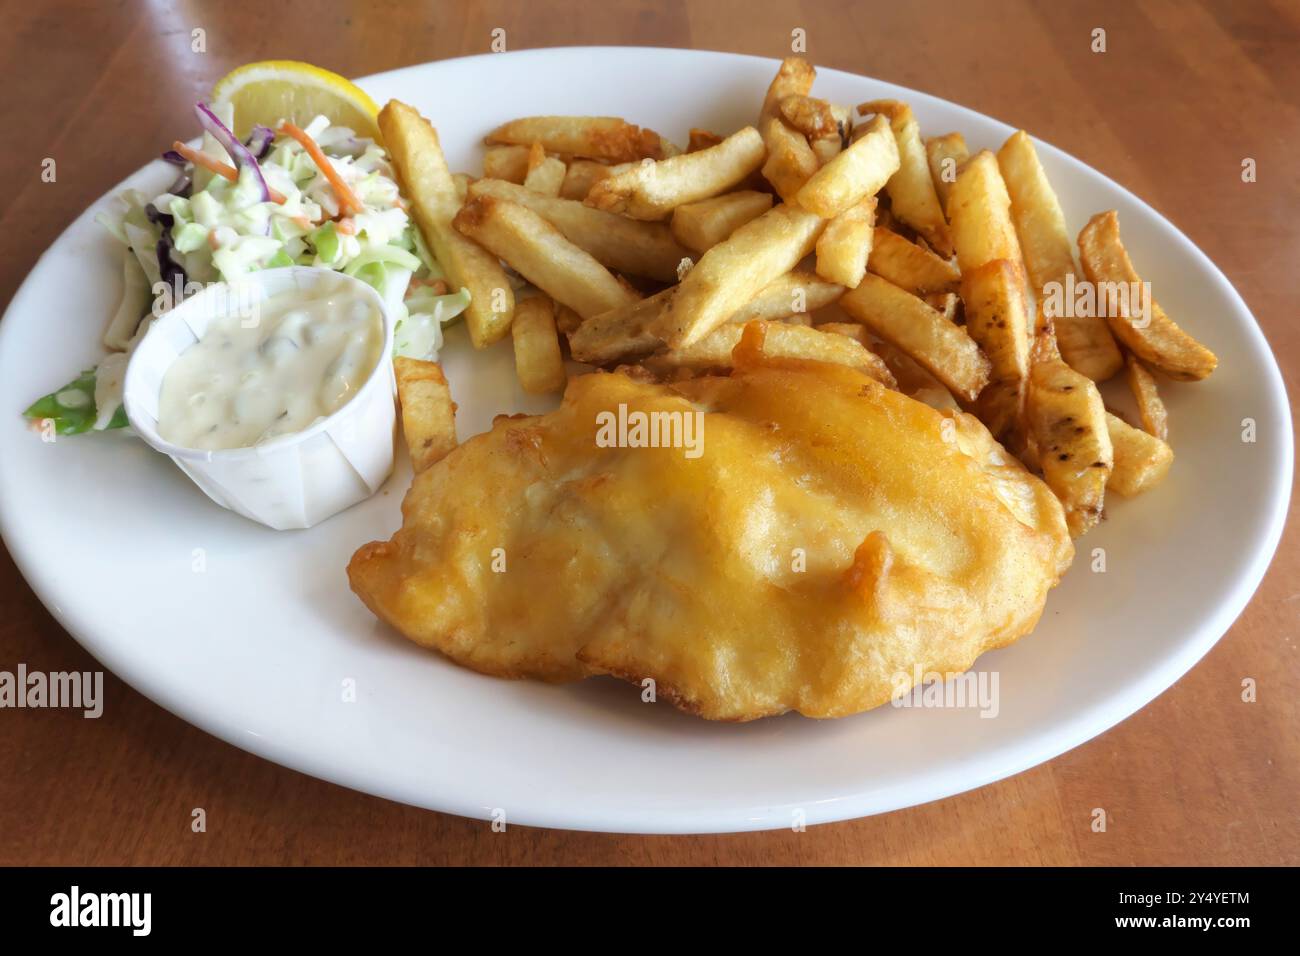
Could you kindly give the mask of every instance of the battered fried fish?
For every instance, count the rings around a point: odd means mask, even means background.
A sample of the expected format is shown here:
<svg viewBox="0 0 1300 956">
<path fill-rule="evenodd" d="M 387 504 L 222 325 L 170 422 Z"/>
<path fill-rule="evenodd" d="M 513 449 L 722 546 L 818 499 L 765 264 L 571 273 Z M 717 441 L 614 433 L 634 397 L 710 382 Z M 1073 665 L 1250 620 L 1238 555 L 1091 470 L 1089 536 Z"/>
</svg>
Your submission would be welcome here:
<svg viewBox="0 0 1300 956">
<path fill-rule="evenodd" d="M 973 416 L 931 409 L 847 367 L 791 361 L 666 385 L 648 384 L 614 372 L 573 378 L 560 409 L 542 416 L 499 418 L 490 432 L 470 440 L 417 477 L 403 504 L 404 524 L 391 540 L 362 546 L 348 567 L 352 588 L 375 613 L 411 639 L 482 673 L 557 681 L 607 673 L 638 683 L 653 677 L 658 694 L 707 719 L 746 720 L 793 710 L 816 718 L 849 715 L 883 704 L 919 671 L 962 672 L 984 651 L 1009 644 L 1032 629 L 1073 552 L 1061 507 L 1047 487 L 1001 449 Z M 634 431 L 637 413 L 671 412 L 651 434 L 686 447 L 626 447 L 650 438 Z M 702 423 L 702 441 L 692 447 L 691 422 Z M 608 447 L 611 419 L 623 446 Z"/>
</svg>

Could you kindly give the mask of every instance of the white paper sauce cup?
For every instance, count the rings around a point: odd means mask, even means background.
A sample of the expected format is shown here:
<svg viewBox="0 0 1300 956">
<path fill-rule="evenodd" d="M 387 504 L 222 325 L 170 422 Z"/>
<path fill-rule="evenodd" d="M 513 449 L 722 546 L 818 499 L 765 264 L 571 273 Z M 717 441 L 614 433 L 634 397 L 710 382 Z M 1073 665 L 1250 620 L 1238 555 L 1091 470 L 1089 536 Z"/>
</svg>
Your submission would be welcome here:
<svg viewBox="0 0 1300 956">
<path fill-rule="evenodd" d="M 214 283 L 158 318 L 131 355 L 124 381 L 124 405 L 130 425 L 148 445 L 168 456 L 217 504 L 276 530 L 308 528 L 372 495 L 391 473 L 394 459 L 396 386 L 391 359 L 395 323 L 378 293 L 366 283 L 332 270 L 295 266 L 251 273 L 237 284 Z M 309 296 L 325 287 L 336 288 L 348 284 L 350 293 L 367 298 L 381 315 L 384 339 L 379 361 L 357 392 L 340 408 L 301 431 L 242 449 L 203 450 L 176 445 L 161 437 L 157 430 L 162 381 L 174 360 L 204 335 L 210 322 L 238 307 L 297 290 Z"/>
</svg>

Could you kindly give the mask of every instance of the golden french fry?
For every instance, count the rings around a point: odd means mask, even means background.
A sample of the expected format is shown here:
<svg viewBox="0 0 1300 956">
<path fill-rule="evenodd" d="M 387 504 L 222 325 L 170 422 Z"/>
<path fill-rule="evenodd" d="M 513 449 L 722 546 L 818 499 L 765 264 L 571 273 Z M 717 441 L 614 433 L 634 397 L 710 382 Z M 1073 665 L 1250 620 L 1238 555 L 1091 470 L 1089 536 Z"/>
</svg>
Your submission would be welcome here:
<svg viewBox="0 0 1300 956">
<path fill-rule="evenodd" d="M 949 292 L 947 293 L 930 293 L 920 296 L 926 303 L 944 316 L 948 321 L 956 323 L 960 299 L 956 293 Z"/>
<path fill-rule="evenodd" d="M 843 143 L 837 138 L 823 138 L 808 141 L 819 164 L 819 168 L 834 159 L 843 150 Z"/>
<path fill-rule="evenodd" d="M 517 376 L 523 391 L 534 394 L 561 392 L 568 381 L 560 347 L 552 300 L 545 296 L 532 296 L 518 301 L 512 328 L 512 336 Z"/>
<path fill-rule="evenodd" d="M 1007 139 L 997 154 L 998 165 L 1011 202 L 1011 214 L 1030 281 L 1036 294 L 1040 294 L 1049 281 L 1063 281 L 1065 275 L 1075 270 L 1070 238 L 1058 199 L 1050 184 L 1042 167 L 1031 139 L 1022 129 Z"/>
<path fill-rule="evenodd" d="M 812 273 L 801 270 L 794 270 L 773 280 L 762 288 L 752 299 L 729 317 L 728 323 L 744 323 L 757 320 L 775 321 L 797 317 L 805 317 L 839 299 L 845 290 L 842 285 L 827 281 Z"/>
<path fill-rule="evenodd" d="M 896 140 L 887 120 L 882 116 L 877 116 L 867 126 L 867 132 L 815 173 L 796 194 L 799 205 L 826 219 L 832 218 L 868 196 L 874 196 L 899 169 L 899 155 Z"/>
<path fill-rule="evenodd" d="M 434 362 L 399 356 L 393 359 L 404 435 L 413 468 L 417 474 L 447 455 L 457 444 L 454 418 L 456 407 L 440 365 Z"/>
<path fill-rule="evenodd" d="M 764 120 L 760 128 L 766 151 L 766 158 L 761 168 L 762 175 L 785 201 L 790 202 L 818 169 L 819 163 L 817 156 L 802 133 L 789 127 L 777 115 Z"/>
<path fill-rule="evenodd" d="M 702 370 L 732 368 L 736 363 L 733 352 L 748 329 L 756 327 L 762 331 L 761 354 L 765 359 L 796 359 L 826 362 L 856 368 L 892 388 L 895 383 L 883 360 L 852 338 L 805 326 L 774 322 L 755 321 L 751 323 L 729 323 L 713 331 L 689 347 L 660 353 L 642 360 L 645 366 L 657 372 L 678 369 Z"/>
<path fill-rule="evenodd" d="M 561 303 L 553 303 L 555 312 L 555 319 L 557 330 L 566 338 L 572 335 L 583 323 L 583 319 L 570 307 Z"/>
<path fill-rule="evenodd" d="M 391 158 L 410 197 L 415 220 L 430 250 L 447 274 L 451 288 L 467 288 L 471 298 L 464 317 L 474 348 L 484 348 L 506 335 L 514 312 L 514 292 L 497 258 L 451 226 L 461 201 L 434 128 L 410 106 L 392 99 L 379 114 L 378 123 Z"/>
<path fill-rule="evenodd" d="M 873 244 L 876 198 L 870 195 L 843 212 L 828 223 L 816 246 L 816 271 L 823 279 L 850 288 L 856 288 L 866 271 Z"/>
<path fill-rule="evenodd" d="M 900 166 L 885 186 L 894 214 L 918 232 L 930 246 L 943 256 L 951 255 L 952 247 L 943 209 L 940 204 L 931 173 L 926 150 L 919 133 L 919 127 L 908 104 L 893 100 L 874 100 L 858 106 L 859 114 L 873 113 L 887 117 L 896 140 Z"/>
<path fill-rule="evenodd" d="M 560 196 L 566 199 L 585 200 L 595 182 L 606 177 L 610 174 L 611 167 L 593 160 L 575 159 L 567 165 L 565 177 L 560 190 Z"/>
<path fill-rule="evenodd" d="M 1022 254 L 1010 213 L 1010 199 L 995 157 L 991 152 L 984 150 L 974 156 L 963 166 L 950 190 L 947 209 L 952 239 L 960 270 L 964 273 L 1000 258 L 1022 263 Z"/>
<path fill-rule="evenodd" d="M 1107 489 L 1126 497 L 1131 497 L 1155 487 L 1164 480 L 1172 463 L 1174 455 L 1171 447 L 1164 441 L 1140 429 L 1135 428 L 1108 411 L 1105 419 L 1114 454 L 1114 466 L 1107 483 Z"/>
<path fill-rule="evenodd" d="M 899 391 L 938 410 L 947 409 L 961 412 L 961 407 L 943 384 L 903 351 L 887 342 L 876 341 L 867 343 L 872 350 L 881 357 L 897 381 Z"/>
<path fill-rule="evenodd" d="M 786 57 L 782 62 L 777 73 L 766 92 L 760 115 L 760 121 L 780 114 L 780 102 L 791 95 L 807 95 L 811 90 L 815 77 L 815 69 L 809 62 L 801 57 Z M 758 128 L 762 129 L 761 121 Z"/>
<path fill-rule="evenodd" d="M 772 196 L 768 193 L 743 190 L 679 206 L 674 210 L 670 230 L 679 243 L 696 253 L 702 253 L 728 238 L 736 229 L 768 211 L 772 205 Z"/>
<path fill-rule="evenodd" d="M 708 250 L 685 276 L 661 317 L 661 335 L 671 347 L 683 349 L 726 321 L 768 283 L 789 271 L 812 250 L 825 224 L 817 215 L 794 205 L 782 204 L 737 229 L 728 239 Z"/>
<path fill-rule="evenodd" d="M 871 254 L 866 264 L 869 271 L 918 296 L 955 291 L 962 276 L 955 264 L 887 229 L 876 227 L 874 233 Z"/>
<path fill-rule="evenodd" d="M 842 138 L 847 112 L 842 106 L 838 110 L 826 100 L 802 94 L 792 94 L 783 98 L 778 105 L 781 116 L 793 128 L 804 134 L 810 141 L 819 139 Z"/>
<path fill-rule="evenodd" d="M 523 185 L 528 189 L 549 196 L 558 196 L 568 169 L 561 160 L 547 156 L 540 143 L 534 143 L 530 149 L 528 168 Z"/>
<path fill-rule="evenodd" d="M 980 346 L 991 362 L 992 370 L 989 385 L 979 398 L 977 412 L 995 437 L 1001 438 L 1018 427 L 1024 399 L 1024 391 L 1029 372 L 1029 309 L 1018 264 L 1005 260 L 995 260 L 961 275 L 961 297 L 964 303 L 967 332 Z"/>
<path fill-rule="evenodd" d="M 969 152 L 963 136 L 957 131 L 940 136 L 928 138 L 925 142 L 926 154 L 931 176 L 941 209 L 946 210 L 951 186 L 955 182 L 959 169 L 969 158 Z"/>
<path fill-rule="evenodd" d="M 1168 441 L 1168 419 L 1166 407 L 1159 395 L 1154 375 L 1131 353 L 1127 358 L 1127 381 L 1136 401 L 1143 429 L 1163 441 Z"/>
<path fill-rule="evenodd" d="M 954 325 L 919 298 L 879 277 L 868 273 L 856 289 L 847 291 L 839 300 L 839 304 L 849 316 L 867 326 L 874 334 L 902 350 L 940 381 L 957 397 L 972 403 L 989 380 L 991 369 L 990 361 L 963 328 Z"/>
<path fill-rule="evenodd" d="M 1169 318 L 1150 293 L 1133 266 L 1121 241 L 1117 213 L 1113 210 L 1095 214 L 1078 238 L 1084 272 L 1096 291 L 1098 308 L 1103 313 L 1115 337 L 1140 359 L 1175 379 L 1187 381 L 1201 380 L 1211 374 L 1217 365 L 1217 357 Z M 1145 304 L 1146 308 L 1134 308 L 1134 298 Z"/>
<path fill-rule="evenodd" d="M 484 177 L 504 180 L 519 184 L 522 184 L 527 174 L 530 155 L 530 146 L 513 145 L 511 146 L 490 146 L 485 151 L 483 165 Z"/>
<path fill-rule="evenodd" d="M 1074 270 L 1074 259 L 1063 213 L 1029 136 L 1022 129 L 1008 138 L 996 156 L 1011 202 L 1011 214 L 1030 281 L 1036 295 L 1042 299 L 1053 282 L 1063 289 Z M 1096 381 L 1108 379 L 1118 371 L 1123 360 L 1104 319 L 1095 315 L 1075 315 L 1073 309 L 1063 309 L 1062 314 L 1053 316 L 1056 336 L 1060 350 L 1068 364 Z"/>
<path fill-rule="evenodd" d="M 570 355 L 577 361 L 598 365 L 629 361 L 652 352 L 663 346 L 663 340 L 656 330 L 656 324 L 664 307 L 678 288 L 673 286 L 647 298 L 620 306 L 585 320 L 569 336 Z"/>
<path fill-rule="evenodd" d="M 725 192 L 742 182 L 763 164 L 765 149 L 762 137 L 754 127 L 745 127 L 716 146 L 658 161 L 647 161 L 597 181 L 592 187 L 585 203 L 597 208 L 644 220 L 665 219 L 678 206 L 712 197 Z"/>
<path fill-rule="evenodd" d="M 587 252 L 571 242 L 555 227 L 524 205 L 482 194 L 471 200 L 454 218 L 454 227 L 506 261 L 530 282 L 559 302 L 569 305 L 585 319 L 639 298 Z"/>
<path fill-rule="evenodd" d="M 1116 461 L 1103 403 L 1094 382 L 1058 359 L 1035 364 L 1031 370 L 1028 390 L 1026 415 L 1037 449 L 1044 480 L 1061 501 L 1071 535 L 1078 537 L 1100 521 L 1106 487 Z"/>
<path fill-rule="evenodd" d="M 661 149 L 660 136 L 615 117 L 549 116 L 537 116 L 517 119 L 500 126 L 485 138 L 488 145 L 503 144 L 530 146 L 539 142 L 546 151 L 615 163 L 627 162 L 658 154 Z"/>
<path fill-rule="evenodd" d="M 592 208 L 579 201 L 539 195 L 525 187 L 498 180 L 484 179 L 476 182 L 469 188 L 469 197 L 489 196 L 526 206 L 556 227 L 571 242 L 583 249 L 608 269 L 667 282 L 676 281 L 678 264 L 691 253 L 676 241 L 667 224 L 634 221 L 615 214 Z"/>
<path fill-rule="evenodd" d="M 691 153 L 717 145 L 723 141 L 723 137 L 704 129 L 692 128 L 689 132 L 688 146 L 686 152 Z"/>
<path fill-rule="evenodd" d="M 870 349 L 873 343 L 873 338 L 865 326 L 855 322 L 828 322 L 815 325 L 814 328 L 819 331 L 844 335 L 855 340 Z"/>
</svg>

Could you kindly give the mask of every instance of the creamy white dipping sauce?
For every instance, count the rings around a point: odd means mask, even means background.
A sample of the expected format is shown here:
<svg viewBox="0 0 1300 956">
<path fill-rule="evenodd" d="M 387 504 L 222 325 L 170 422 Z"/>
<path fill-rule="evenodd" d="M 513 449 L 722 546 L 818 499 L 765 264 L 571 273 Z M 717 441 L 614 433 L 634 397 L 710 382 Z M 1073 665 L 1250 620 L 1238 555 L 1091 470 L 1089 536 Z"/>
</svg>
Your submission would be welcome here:
<svg viewBox="0 0 1300 956">
<path fill-rule="evenodd" d="M 261 301 L 254 316 L 244 309 L 212 320 L 202 338 L 183 352 L 164 374 L 160 398 L 157 432 L 170 443 L 207 450 L 245 448 L 302 430 L 342 407 L 363 385 L 380 360 L 385 335 L 379 306 L 342 284 L 313 295 L 299 292 L 277 294 Z"/>
</svg>

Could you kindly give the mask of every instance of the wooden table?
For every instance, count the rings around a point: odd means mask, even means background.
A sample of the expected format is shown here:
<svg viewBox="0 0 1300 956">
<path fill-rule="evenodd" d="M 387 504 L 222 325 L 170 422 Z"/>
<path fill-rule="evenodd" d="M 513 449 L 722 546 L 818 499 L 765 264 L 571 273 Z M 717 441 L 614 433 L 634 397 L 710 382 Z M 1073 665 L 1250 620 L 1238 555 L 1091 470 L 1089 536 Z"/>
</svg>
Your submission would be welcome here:
<svg viewBox="0 0 1300 956">
<path fill-rule="evenodd" d="M 697 2 L 643 0 L 525 3 L 116 2 L 4 0 L 0 54 L 7 82 L 1 88 L 0 303 L 6 305 L 39 254 L 83 207 L 194 125 L 189 107 L 229 68 L 246 61 L 277 57 L 307 59 L 351 76 L 487 50 L 493 28 L 504 27 L 511 49 L 586 43 L 661 45 L 782 56 L 799 26 L 816 64 L 864 73 L 944 97 L 1031 130 L 1135 191 L 1181 227 L 1228 274 L 1258 317 L 1296 395 L 1300 370 L 1300 185 L 1294 158 L 1300 143 L 1300 7 L 1292 0 L 1079 3 Z M 1115 729 L 1046 765 L 981 790 L 912 810 L 795 833 L 647 838 L 512 828 L 494 835 L 488 825 L 388 803 L 284 770 L 195 730 L 107 675 L 111 717 L 88 722 L 63 711 L 0 711 L 0 863 L 86 864 L 515 863 L 765 864 L 1300 864 L 1300 733 L 1297 724 L 1300 534 L 1294 514 L 1273 566 L 1251 605 L 1221 643 L 1176 686 Z M 0 669 L 81 670 L 96 666 L 42 608 L 5 554 L 0 569 Z M 1111 823 L 1103 835 L 1089 829 L 1093 807 L 1106 807 Z M 1258 703 L 1240 702 L 1241 679 L 1259 680 Z M 1242 158 L 1257 160 L 1258 183 L 1241 183 Z M 207 810 L 207 833 L 190 833 L 193 807 Z M 57 159 L 58 183 L 41 182 L 41 161 Z M 1092 30 L 1106 29 L 1107 53 L 1091 52 Z M 205 30 L 206 54 L 190 50 L 195 28 Z"/>
</svg>

